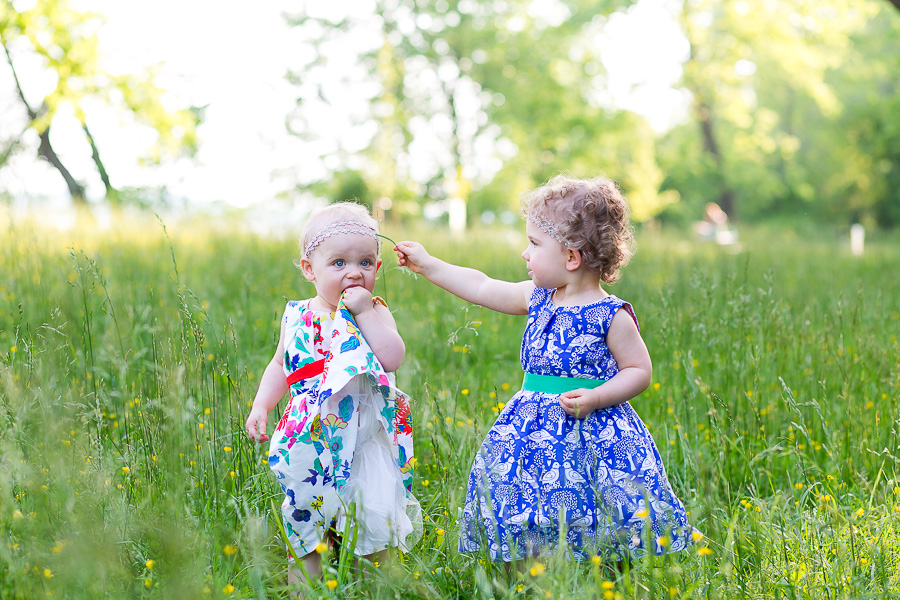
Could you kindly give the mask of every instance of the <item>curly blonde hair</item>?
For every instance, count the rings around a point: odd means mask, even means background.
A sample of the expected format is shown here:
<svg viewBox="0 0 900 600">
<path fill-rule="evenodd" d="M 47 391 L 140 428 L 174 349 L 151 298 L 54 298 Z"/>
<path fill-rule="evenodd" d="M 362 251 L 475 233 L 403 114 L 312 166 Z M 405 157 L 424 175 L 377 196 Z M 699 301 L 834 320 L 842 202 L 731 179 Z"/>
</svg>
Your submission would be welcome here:
<svg viewBox="0 0 900 600">
<path fill-rule="evenodd" d="M 532 220 L 543 229 L 554 229 L 553 237 L 557 237 L 565 246 L 579 250 L 585 267 L 598 275 L 603 283 L 612 283 L 619 279 L 619 270 L 628 263 L 633 255 L 634 243 L 629 206 L 623 194 L 614 181 L 602 176 L 585 179 L 574 178 L 564 174 L 553 177 L 545 184 L 523 195 L 523 217 Z"/>
</svg>

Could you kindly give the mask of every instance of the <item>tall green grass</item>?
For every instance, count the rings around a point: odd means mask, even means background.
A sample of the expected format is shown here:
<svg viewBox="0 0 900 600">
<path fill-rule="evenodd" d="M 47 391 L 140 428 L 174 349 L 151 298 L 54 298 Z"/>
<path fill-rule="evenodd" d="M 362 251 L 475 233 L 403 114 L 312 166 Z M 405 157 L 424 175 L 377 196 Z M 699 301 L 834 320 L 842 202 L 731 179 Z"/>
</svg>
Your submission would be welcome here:
<svg viewBox="0 0 900 600">
<path fill-rule="evenodd" d="M 335 556 L 312 598 L 868 598 L 900 595 L 900 499 L 898 393 L 900 374 L 900 246 L 895 238 L 871 242 L 864 257 L 852 257 L 836 235 L 799 240 L 786 231 L 745 231 L 741 250 L 697 244 L 671 233 L 639 235 L 639 252 L 610 291 L 633 302 L 654 363 L 653 385 L 633 403 L 656 439 L 674 488 L 705 537 L 683 554 L 638 561 L 622 572 L 607 564 L 574 564 L 560 557 L 510 573 L 482 558 L 456 553 L 456 518 L 473 454 L 504 401 L 516 390 L 522 374 L 517 357 L 524 319 L 500 315 L 465 303 L 398 269 L 390 253 L 376 291 L 390 302 L 407 345 L 408 358 L 398 374 L 399 385 L 412 396 L 418 466 L 414 490 L 427 515 L 425 537 L 413 551 L 360 577 L 347 570 L 348 557 Z M 248 441 L 242 427 L 263 367 L 272 355 L 284 302 L 314 293 L 292 264 L 297 242 L 262 239 L 232 225 L 166 224 L 151 216 L 102 229 L 86 222 L 74 231 L 56 231 L 5 218 L 0 231 L 0 522 L 0 598 L 292 598 L 286 586 L 286 554 L 278 532 L 279 490 L 265 463 L 265 450 Z M 433 253 L 507 279 L 524 279 L 521 233 L 497 230 L 457 240 L 437 231 L 388 229 L 390 237 L 427 239 Z"/>
</svg>

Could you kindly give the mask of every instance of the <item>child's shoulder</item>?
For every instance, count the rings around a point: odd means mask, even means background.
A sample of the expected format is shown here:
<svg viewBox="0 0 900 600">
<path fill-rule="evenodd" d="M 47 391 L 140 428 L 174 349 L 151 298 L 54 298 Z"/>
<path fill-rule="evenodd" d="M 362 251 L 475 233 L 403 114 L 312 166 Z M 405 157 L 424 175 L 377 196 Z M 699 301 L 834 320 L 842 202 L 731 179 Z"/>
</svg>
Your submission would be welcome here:
<svg viewBox="0 0 900 600">
<path fill-rule="evenodd" d="M 555 290 L 556 289 L 551 289 L 535 286 L 531 293 L 529 300 L 529 305 L 532 307 L 546 303 L 550 301 Z"/>
<path fill-rule="evenodd" d="M 309 310 L 309 303 L 310 299 L 306 299 L 302 300 L 288 300 L 283 311 L 284 315 L 284 320 L 289 320 L 293 317 L 303 314 Z"/>
<path fill-rule="evenodd" d="M 619 297 L 613 294 L 608 294 L 603 300 L 612 306 L 618 308 L 622 306 L 631 306 L 630 302 Z"/>
<path fill-rule="evenodd" d="M 285 310 L 304 310 L 308 308 L 311 299 L 307 299 L 299 300 L 288 300 L 285 306 Z"/>
<path fill-rule="evenodd" d="M 609 295 L 604 300 L 608 301 L 608 305 L 611 307 L 610 321 L 620 312 L 620 308 L 624 310 L 634 323 L 636 327 L 640 330 L 640 326 L 637 319 L 635 312 L 631 303 L 614 295 Z"/>
</svg>

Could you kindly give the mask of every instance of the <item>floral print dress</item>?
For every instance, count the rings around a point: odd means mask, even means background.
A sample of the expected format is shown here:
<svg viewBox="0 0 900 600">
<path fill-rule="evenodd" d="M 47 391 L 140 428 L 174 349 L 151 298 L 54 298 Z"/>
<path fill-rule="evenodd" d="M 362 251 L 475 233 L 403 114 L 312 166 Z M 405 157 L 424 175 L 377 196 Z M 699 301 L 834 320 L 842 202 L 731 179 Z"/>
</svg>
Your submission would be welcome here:
<svg viewBox="0 0 900 600">
<path fill-rule="evenodd" d="M 348 516 L 358 527 L 355 549 L 357 555 L 367 555 L 393 545 L 407 551 L 421 536 L 421 514 L 418 502 L 410 492 L 413 476 L 412 424 L 408 397 L 395 386 L 393 373 L 386 373 L 358 329 L 351 313 L 341 304 L 335 313 L 310 310 L 310 300 L 288 302 L 283 317 L 285 326 L 284 371 L 290 387 L 290 400 L 271 438 L 268 461 L 285 495 L 282 505 L 283 522 L 290 543 L 299 558 L 313 551 L 330 526 L 343 533 Z M 384 303 L 379 297 L 372 301 Z"/>
<path fill-rule="evenodd" d="M 563 532 L 567 550 L 579 561 L 598 554 L 622 558 L 680 550 L 693 541 L 683 504 L 673 493 L 655 444 L 647 428 L 628 402 L 591 413 L 587 418 L 577 419 L 566 414 L 559 403 L 558 394 L 520 390 L 507 402 L 476 455 L 469 478 L 467 495 L 460 517 L 460 552 L 474 552 L 486 549 L 493 561 L 509 561 L 555 553 Z M 623 307 L 634 318 L 631 306 L 613 295 L 584 306 L 555 306 L 552 301 L 553 290 L 536 288 L 530 301 L 528 320 L 522 343 L 521 360 L 525 372 L 543 375 L 610 380 L 619 369 L 606 344 L 606 336 L 615 313 Z"/>
</svg>

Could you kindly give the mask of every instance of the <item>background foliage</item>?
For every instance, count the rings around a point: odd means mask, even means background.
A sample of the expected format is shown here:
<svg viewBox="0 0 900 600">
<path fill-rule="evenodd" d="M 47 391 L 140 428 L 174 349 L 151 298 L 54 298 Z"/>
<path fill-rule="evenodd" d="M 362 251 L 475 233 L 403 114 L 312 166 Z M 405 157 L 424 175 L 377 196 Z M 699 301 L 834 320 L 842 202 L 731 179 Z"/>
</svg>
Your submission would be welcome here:
<svg viewBox="0 0 900 600">
<path fill-rule="evenodd" d="M 698 219 L 706 202 L 717 201 L 733 218 L 749 222 L 773 219 L 893 228 L 900 218 L 900 157 L 900 104 L 900 9 L 886 0 L 766 0 L 688 0 L 658 4 L 676 17 L 684 37 L 681 75 L 675 86 L 687 100 L 684 118 L 667 131 L 654 131 L 645 118 L 614 105 L 606 64 L 618 49 L 602 46 L 612 15 L 636 9 L 632 0 L 373 0 L 357 4 L 306 3 L 287 16 L 300 46 L 287 77 L 296 87 L 296 105 L 285 118 L 287 128 L 302 139 L 308 151 L 295 170 L 296 189 L 284 191 L 289 199 L 358 197 L 399 222 L 421 214 L 428 203 L 466 205 L 470 225 L 487 212 L 497 214 L 516 207 L 520 193 L 564 169 L 578 175 L 606 174 L 621 183 L 639 221 L 657 217 L 679 224 Z M 197 146 L 196 130 L 203 108 L 167 106 L 152 73 L 108 73 L 96 35 L 101 19 L 64 0 L 44 0 L 31 4 L 6 0 L 0 3 L 0 34 L 10 69 L 36 69 L 58 83 L 52 93 L 40 100 L 23 88 L 16 101 L 21 126 L 0 138 L 0 170 L 17 153 L 30 152 L 53 162 L 77 199 L 91 173 L 66 173 L 64 161 L 52 152 L 49 129 L 60 109 L 72 110 L 83 126 L 95 164 L 111 201 L 120 198 L 87 126 L 91 113 L 115 106 L 156 132 L 158 142 L 148 157 L 153 164 L 167 154 L 192 154 Z"/>
<path fill-rule="evenodd" d="M 688 45 L 679 86 L 692 101 L 684 122 L 668 131 L 656 134 L 643 118 L 611 105 L 600 42 L 611 13 L 630 9 L 631 2 L 570 0 L 539 4 L 530 0 L 426 2 L 379 0 L 372 15 L 342 16 L 312 6 L 292 20 L 302 38 L 309 40 L 310 58 L 295 71 L 299 102 L 291 121 L 300 135 L 315 136 L 322 131 L 303 119 L 315 106 L 332 103 L 347 88 L 334 85 L 330 57 L 343 41 L 369 34 L 370 45 L 344 83 L 368 81 L 369 110 L 358 110 L 359 135 L 349 138 L 354 147 L 324 151 L 334 167 L 354 171 L 369 183 L 374 198 L 466 198 L 476 218 L 485 209 L 515 208 L 519 191 L 536 185 L 562 169 L 585 175 L 603 172 L 617 180 L 627 193 L 639 221 L 661 214 L 676 223 L 698 218 L 705 203 L 716 200 L 731 216 L 751 220 L 786 217 L 844 224 L 857 221 L 889 227 L 897 225 L 898 195 L 888 187 L 900 168 L 894 151 L 900 59 L 900 10 L 883 0 L 865 2 L 781 0 L 754 3 L 741 0 L 688 0 L 680 4 L 680 24 Z M 413 172 L 411 158 L 425 138 L 444 147 L 443 161 Z M 493 160 L 483 160 L 478 148 L 493 147 Z"/>
</svg>

